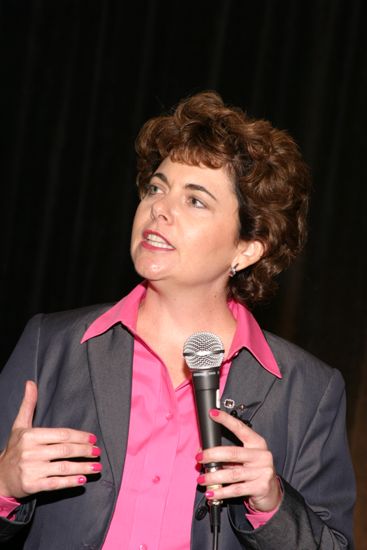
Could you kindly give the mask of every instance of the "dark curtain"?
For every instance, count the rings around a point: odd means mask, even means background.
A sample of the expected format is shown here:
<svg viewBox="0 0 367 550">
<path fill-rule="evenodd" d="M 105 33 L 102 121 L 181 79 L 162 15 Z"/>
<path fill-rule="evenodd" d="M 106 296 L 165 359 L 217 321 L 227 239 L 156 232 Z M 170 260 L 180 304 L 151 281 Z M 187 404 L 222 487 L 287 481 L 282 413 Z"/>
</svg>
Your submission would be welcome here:
<svg viewBox="0 0 367 550">
<path fill-rule="evenodd" d="M 272 304 L 255 312 L 265 327 L 297 343 L 338 368 L 346 377 L 352 419 L 354 399 L 362 373 L 363 350 L 366 334 L 366 146 L 367 50 L 365 0 L 287 0 L 135 1 L 30 0 L 0 2 L 1 122 L 2 143 L 1 182 L 1 363 L 5 361 L 29 316 L 40 311 L 46 312 L 119 299 L 137 281 L 129 257 L 130 226 L 136 204 L 134 139 L 144 120 L 174 105 L 180 98 L 203 89 L 217 89 L 227 102 L 242 106 L 251 116 L 269 118 L 275 126 L 289 130 L 298 142 L 313 172 L 314 186 L 309 242 L 305 253 L 280 280 L 280 292 Z"/>
</svg>

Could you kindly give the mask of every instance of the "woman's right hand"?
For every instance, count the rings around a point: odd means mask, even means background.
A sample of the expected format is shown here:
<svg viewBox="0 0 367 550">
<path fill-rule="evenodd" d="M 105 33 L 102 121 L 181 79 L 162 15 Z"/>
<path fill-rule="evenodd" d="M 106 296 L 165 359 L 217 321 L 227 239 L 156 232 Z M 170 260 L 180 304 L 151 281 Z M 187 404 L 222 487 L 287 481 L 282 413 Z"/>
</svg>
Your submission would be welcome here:
<svg viewBox="0 0 367 550">
<path fill-rule="evenodd" d="M 100 462 L 95 462 L 95 458 L 100 455 L 100 449 L 94 445 L 96 441 L 96 436 L 87 432 L 66 428 L 32 428 L 33 417 L 37 402 L 37 385 L 32 381 L 26 381 L 24 397 L 13 425 L 7 445 L 0 455 L 0 495 L 4 497 L 23 498 L 38 492 L 55 490 L 78 486 L 85 484 L 87 480 L 86 475 L 100 472 L 102 468 Z M 91 460 L 84 462 L 75 462 L 67 459 L 84 457 Z"/>
</svg>

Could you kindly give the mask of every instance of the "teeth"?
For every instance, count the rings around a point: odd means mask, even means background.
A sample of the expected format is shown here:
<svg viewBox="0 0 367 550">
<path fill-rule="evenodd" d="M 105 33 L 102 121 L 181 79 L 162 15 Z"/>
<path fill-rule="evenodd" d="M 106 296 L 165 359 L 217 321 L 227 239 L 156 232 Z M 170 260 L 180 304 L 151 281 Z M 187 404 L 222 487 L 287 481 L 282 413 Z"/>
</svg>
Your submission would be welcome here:
<svg viewBox="0 0 367 550">
<path fill-rule="evenodd" d="M 165 242 L 162 238 L 155 234 L 149 234 L 148 233 L 147 240 L 158 242 L 164 243 Z"/>
<path fill-rule="evenodd" d="M 167 244 L 162 238 L 154 234 L 149 234 L 146 238 L 147 241 L 154 246 L 158 247 L 159 248 L 170 249 L 174 248 L 172 246 Z"/>
</svg>

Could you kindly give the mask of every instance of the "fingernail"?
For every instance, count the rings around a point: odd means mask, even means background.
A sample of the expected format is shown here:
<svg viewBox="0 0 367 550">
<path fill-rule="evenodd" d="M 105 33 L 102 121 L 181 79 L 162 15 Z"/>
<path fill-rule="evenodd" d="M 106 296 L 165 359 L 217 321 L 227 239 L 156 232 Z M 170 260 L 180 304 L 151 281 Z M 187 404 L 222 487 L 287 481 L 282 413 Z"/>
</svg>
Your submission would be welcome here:
<svg viewBox="0 0 367 550">
<path fill-rule="evenodd" d="M 91 470 L 94 472 L 101 472 L 103 467 L 101 463 L 95 463 L 91 465 Z"/>
<path fill-rule="evenodd" d="M 93 456 L 97 457 L 101 455 L 101 449 L 98 447 L 93 447 L 91 452 L 92 456 Z"/>
<path fill-rule="evenodd" d="M 79 476 L 78 479 L 78 483 L 81 484 L 85 484 L 87 482 L 87 478 L 84 476 Z"/>
<path fill-rule="evenodd" d="M 207 490 L 205 494 L 206 498 L 212 498 L 214 496 L 214 492 L 210 490 L 208 492 Z"/>
<path fill-rule="evenodd" d="M 217 409 L 212 409 L 209 411 L 210 415 L 215 417 L 219 416 L 220 411 Z"/>
<path fill-rule="evenodd" d="M 200 483 L 205 483 L 205 475 L 200 475 L 197 479 L 197 483 L 202 484 Z"/>
<path fill-rule="evenodd" d="M 92 434 L 90 434 L 89 437 L 89 444 L 90 442 L 93 446 L 97 441 L 97 439 L 96 435 Z"/>
<path fill-rule="evenodd" d="M 203 458 L 203 453 L 201 452 L 199 452 L 196 456 L 195 458 L 197 462 L 200 462 Z"/>
</svg>

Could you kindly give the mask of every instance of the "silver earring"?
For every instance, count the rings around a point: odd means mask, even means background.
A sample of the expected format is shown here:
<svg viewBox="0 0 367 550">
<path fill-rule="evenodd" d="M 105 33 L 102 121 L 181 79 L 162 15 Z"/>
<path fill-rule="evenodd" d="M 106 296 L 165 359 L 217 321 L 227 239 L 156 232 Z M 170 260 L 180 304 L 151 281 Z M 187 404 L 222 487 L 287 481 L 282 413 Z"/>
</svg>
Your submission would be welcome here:
<svg viewBox="0 0 367 550">
<path fill-rule="evenodd" d="M 236 274 L 237 273 L 236 268 L 238 267 L 238 263 L 236 264 L 234 265 L 236 266 L 231 266 L 230 271 L 230 272 L 229 276 L 233 278 Z"/>
</svg>

